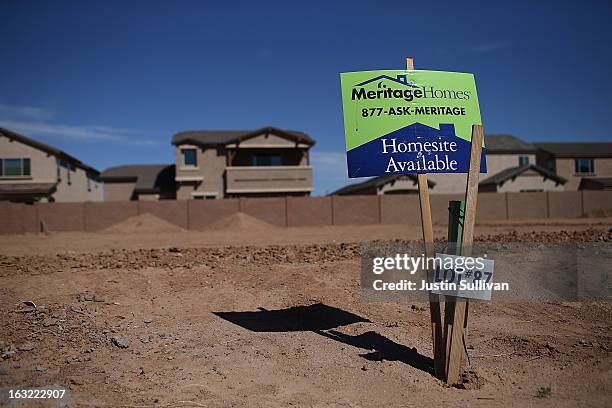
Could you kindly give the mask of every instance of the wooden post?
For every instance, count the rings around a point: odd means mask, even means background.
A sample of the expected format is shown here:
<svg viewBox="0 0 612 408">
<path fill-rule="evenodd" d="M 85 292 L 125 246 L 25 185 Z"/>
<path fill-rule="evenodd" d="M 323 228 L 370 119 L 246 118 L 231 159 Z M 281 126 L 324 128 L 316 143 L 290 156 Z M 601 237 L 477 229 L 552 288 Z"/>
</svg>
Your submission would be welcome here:
<svg viewBox="0 0 612 408">
<path fill-rule="evenodd" d="M 473 125 L 469 169 L 467 180 L 465 203 L 465 210 L 461 248 L 461 256 L 471 256 L 476 215 L 480 162 L 484 134 L 482 125 Z M 455 384 L 459 383 L 466 358 L 465 335 L 467 327 L 467 320 L 468 304 L 466 299 L 456 298 L 452 320 L 452 324 L 448 326 L 446 357 L 446 383 Z M 450 315 L 448 320 L 450 324 Z"/>
<path fill-rule="evenodd" d="M 463 230 L 465 203 L 464 201 L 450 201 L 449 205 L 448 243 L 447 254 L 461 255 L 461 246 Z M 452 326 L 454 318 L 456 298 L 451 296 L 445 296 L 444 311 L 444 324 L 443 337 L 445 344 L 443 351 L 444 371 L 444 379 L 446 379 L 447 359 L 450 348 L 450 341 L 449 330 Z"/>
<path fill-rule="evenodd" d="M 440 297 L 430 292 L 429 295 L 431 328 L 432 332 L 434 363 L 434 369 L 436 377 L 442 379 L 444 378 L 444 344 L 442 334 L 442 324 L 440 302 Z M 427 178 L 427 174 L 417 174 L 420 207 L 425 255 L 428 258 L 435 256 L 432 220 Z M 406 70 L 414 70 L 414 61 L 413 57 L 406 57 Z M 427 275 L 430 281 L 434 271 L 427 270 Z"/>
</svg>

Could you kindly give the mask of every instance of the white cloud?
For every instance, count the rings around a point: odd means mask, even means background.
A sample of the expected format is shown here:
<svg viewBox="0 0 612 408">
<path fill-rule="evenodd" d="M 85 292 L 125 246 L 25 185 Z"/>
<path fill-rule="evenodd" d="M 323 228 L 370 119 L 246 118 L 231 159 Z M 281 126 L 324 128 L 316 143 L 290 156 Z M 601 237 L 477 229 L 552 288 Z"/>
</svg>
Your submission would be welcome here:
<svg viewBox="0 0 612 408">
<path fill-rule="evenodd" d="M 346 166 L 346 153 L 342 152 L 324 151 L 312 151 L 311 154 L 311 163 L 319 167 L 332 167 L 336 168 L 339 166 Z"/>
<path fill-rule="evenodd" d="M 500 42 L 494 42 L 479 44 L 468 47 L 468 51 L 470 51 L 476 53 L 484 53 L 498 50 L 499 49 L 508 47 L 510 44 L 507 42 L 498 41 Z"/>
<path fill-rule="evenodd" d="M 140 137 L 153 135 L 153 133 L 127 128 L 119 128 L 97 125 L 73 125 L 57 123 L 51 120 L 54 115 L 49 111 L 43 108 L 18 106 L 0 105 L 0 126 L 30 136 L 48 136 L 59 137 L 81 141 L 109 141 L 129 145 L 147 146 L 162 144 L 158 141 L 146 139 Z"/>
<path fill-rule="evenodd" d="M 46 120 L 50 119 L 54 116 L 52 112 L 44 108 L 25 106 L 13 106 L 0 104 L 0 117 L 17 118 L 32 120 Z"/>
</svg>

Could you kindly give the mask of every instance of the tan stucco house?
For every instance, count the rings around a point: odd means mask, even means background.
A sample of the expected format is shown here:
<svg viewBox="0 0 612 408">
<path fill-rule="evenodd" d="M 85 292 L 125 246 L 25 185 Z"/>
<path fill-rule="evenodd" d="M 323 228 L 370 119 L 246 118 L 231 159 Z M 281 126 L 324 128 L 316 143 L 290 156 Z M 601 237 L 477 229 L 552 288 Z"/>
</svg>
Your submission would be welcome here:
<svg viewBox="0 0 612 408">
<path fill-rule="evenodd" d="M 0 128 L 0 200 L 31 203 L 36 202 L 71 202 L 100 201 L 102 197 L 102 186 L 98 171 L 63 151 L 7 129 Z"/>
<path fill-rule="evenodd" d="M 612 143 L 601 142 L 597 143 L 534 143 L 539 148 L 537 161 L 538 165 L 546 168 L 569 181 L 565 185 L 566 190 L 612 189 Z"/>
<path fill-rule="evenodd" d="M 176 199 L 215 199 L 240 197 L 309 196 L 312 190 L 312 169 L 310 165 L 309 150 L 315 143 L 306 133 L 269 127 L 265 127 L 254 131 L 212 131 L 208 130 L 179 132 L 173 136 L 172 143 L 176 149 Z"/>
<path fill-rule="evenodd" d="M 481 180 L 492 177 L 505 170 L 511 168 L 515 168 L 532 164 L 536 164 L 536 159 L 537 147 L 524 141 L 519 138 L 512 135 L 504 134 L 491 134 L 485 136 L 485 144 L 487 168 L 487 172 L 479 175 Z M 434 181 L 437 185 L 431 190 L 431 194 L 456 194 L 465 193 L 465 188 L 468 175 L 459 173 L 439 174 L 428 174 L 428 179 Z"/>
<path fill-rule="evenodd" d="M 529 164 L 521 166 L 511 167 L 501 171 L 490 177 L 486 178 L 479 183 L 479 192 L 497 192 L 501 193 L 510 192 L 531 192 L 554 191 L 563 191 L 567 180 L 548 170 L 540 166 L 533 164 Z"/>
<path fill-rule="evenodd" d="M 172 199 L 176 199 L 175 170 L 175 164 L 144 164 L 142 165 L 126 165 L 113 167 L 105 170 L 101 173 L 100 177 L 104 184 L 104 201 L 154 200 Z"/>
</svg>

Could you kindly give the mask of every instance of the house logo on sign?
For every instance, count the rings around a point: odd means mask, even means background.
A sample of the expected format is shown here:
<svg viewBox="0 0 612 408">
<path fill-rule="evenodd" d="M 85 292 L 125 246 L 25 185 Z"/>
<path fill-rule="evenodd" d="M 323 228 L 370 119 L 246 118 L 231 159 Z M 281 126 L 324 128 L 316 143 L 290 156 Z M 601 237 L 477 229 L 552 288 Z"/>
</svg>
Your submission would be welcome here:
<svg viewBox="0 0 612 408">
<path fill-rule="evenodd" d="M 387 75 L 380 75 L 376 77 L 360 83 L 356 84 L 355 87 L 361 87 L 373 82 L 380 81 L 377 85 L 378 88 L 384 88 L 388 87 L 382 82 L 385 80 L 391 81 L 395 83 L 413 88 L 417 88 L 417 86 L 412 80 L 408 81 L 407 75 L 403 74 L 399 74 L 394 78 Z"/>
</svg>

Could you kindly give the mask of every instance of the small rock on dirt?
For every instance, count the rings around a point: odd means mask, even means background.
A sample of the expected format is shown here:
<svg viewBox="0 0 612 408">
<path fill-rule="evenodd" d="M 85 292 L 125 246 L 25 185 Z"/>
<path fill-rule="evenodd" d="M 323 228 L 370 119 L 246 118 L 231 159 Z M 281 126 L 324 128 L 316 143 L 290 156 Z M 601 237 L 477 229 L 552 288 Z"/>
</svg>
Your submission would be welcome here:
<svg viewBox="0 0 612 408">
<path fill-rule="evenodd" d="M 35 345 L 31 343 L 25 343 L 23 344 L 18 346 L 18 350 L 21 351 L 30 351 L 34 349 L 35 347 Z"/>
<path fill-rule="evenodd" d="M 49 327 L 57 324 L 57 319 L 51 318 L 47 318 L 42 321 L 42 325 L 45 327 Z"/>
<path fill-rule="evenodd" d="M 130 341 L 128 337 L 124 336 L 113 336 L 111 340 L 113 344 L 117 347 L 122 348 L 128 348 L 130 344 Z"/>
</svg>

